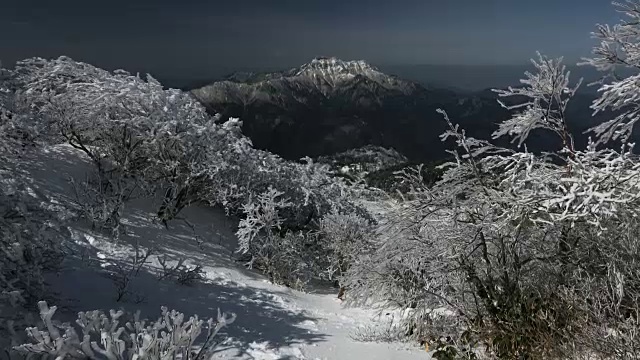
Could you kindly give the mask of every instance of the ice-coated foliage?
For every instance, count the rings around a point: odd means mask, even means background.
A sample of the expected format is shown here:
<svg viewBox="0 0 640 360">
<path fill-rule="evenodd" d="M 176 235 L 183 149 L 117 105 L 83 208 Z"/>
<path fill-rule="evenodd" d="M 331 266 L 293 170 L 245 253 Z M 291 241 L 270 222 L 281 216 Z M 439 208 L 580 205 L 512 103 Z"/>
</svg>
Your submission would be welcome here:
<svg viewBox="0 0 640 360">
<path fill-rule="evenodd" d="M 313 227 L 313 221 L 318 219 L 335 207 L 351 212 L 365 212 L 353 202 L 353 197 L 359 190 L 348 185 L 345 181 L 333 177 L 328 166 L 314 163 L 309 159 L 303 164 L 286 161 L 273 154 L 251 148 L 236 148 L 225 159 L 226 168 L 221 170 L 217 178 L 225 184 L 211 189 L 214 193 L 210 198 L 226 199 L 225 205 L 232 209 L 241 210 L 245 204 L 256 199 L 271 188 L 281 192 L 291 205 L 280 209 L 280 215 L 283 220 L 283 226 L 291 230 L 305 230 Z M 216 193 L 224 190 L 223 194 Z"/>
<path fill-rule="evenodd" d="M 520 103 L 508 107 L 514 115 L 499 125 L 494 137 L 509 136 L 523 146 L 533 130 L 548 130 L 559 136 L 563 144 L 562 150 L 539 154 L 500 148 L 488 141 L 471 138 L 441 111 L 450 128 L 441 137 L 455 140 L 454 161 L 443 165 L 444 175 L 434 186 L 428 186 L 417 174 L 405 173 L 405 179 L 413 189 L 394 208 L 381 228 L 373 250 L 362 254 L 362 260 L 346 272 L 347 301 L 356 304 L 373 304 L 396 307 L 406 314 L 399 321 L 397 335 L 432 342 L 444 334 L 452 338 L 448 346 L 462 343 L 483 344 L 488 350 L 488 355 L 499 358 L 557 359 L 576 358 L 635 359 L 640 352 L 638 337 L 638 312 L 640 261 L 637 220 L 640 213 L 640 159 L 632 152 L 633 144 L 625 143 L 637 118 L 637 99 L 640 89 L 635 76 L 601 85 L 601 98 L 594 103 L 594 110 L 621 110 L 614 119 L 592 129 L 595 137 L 584 150 L 575 148 L 565 121 L 565 110 L 577 87 L 569 84 L 568 76 L 560 61 L 541 56 L 533 63 L 537 72 L 526 74 L 522 87 L 496 91 L 502 96 L 517 96 Z M 613 65 L 637 66 L 637 21 L 640 17 L 640 4 L 631 2 L 622 9 L 633 19 L 613 28 L 599 27 L 603 44 L 594 50 L 598 58 L 589 61 L 602 70 L 610 70 Z M 434 310 L 444 308 L 450 312 L 444 321 L 434 321 Z M 625 52 L 624 59 L 613 55 L 615 50 Z M 608 149 L 611 140 L 623 140 Z"/>
<path fill-rule="evenodd" d="M 366 211 L 354 203 L 353 198 L 360 190 L 333 176 L 328 165 L 313 163 L 309 158 L 302 163 L 286 161 L 268 152 L 254 149 L 249 139 L 241 133 L 241 120 L 232 118 L 222 124 L 220 116 L 209 116 L 201 105 L 189 95 L 178 90 L 166 89 L 152 77 L 141 78 L 122 71 L 109 72 L 65 57 L 51 60 L 36 58 L 19 61 L 12 75 L 19 112 L 28 116 L 38 124 L 40 139 L 56 142 L 63 141 L 85 153 L 95 167 L 84 179 L 72 179 L 79 209 L 94 226 L 111 230 L 116 238 L 121 232 L 120 218 L 127 203 L 133 198 L 159 196 L 162 200 L 156 215 L 165 224 L 176 217 L 183 208 L 195 202 L 224 206 L 228 211 L 244 218 L 239 231 L 241 250 L 253 257 L 261 269 L 271 273 L 272 279 L 281 278 L 280 273 L 299 280 L 328 271 L 326 265 L 309 264 L 315 256 L 326 260 L 333 251 L 329 242 L 313 243 L 319 221 L 332 210 L 368 218 Z M 267 208 L 261 201 L 273 191 L 278 192 L 290 205 L 277 207 L 279 224 L 261 224 L 254 221 L 254 216 Z M 277 244 L 278 251 L 265 250 L 265 244 Z"/>
<path fill-rule="evenodd" d="M 494 139 L 506 135 L 512 137 L 512 141 L 522 145 L 533 129 L 544 129 L 552 131 L 561 138 L 564 147 L 573 149 L 573 139 L 567 130 L 565 115 L 567 104 L 580 85 L 581 81 L 573 87 L 569 87 L 569 74 L 562 62 L 561 58 L 556 60 L 550 59 L 538 53 L 538 61 L 532 60 L 536 73 L 525 72 L 526 79 L 520 80 L 524 87 L 516 88 L 510 87 L 506 90 L 498 89 L 494 91 L 501 97 L 523 97 L 528 100 L 519 104 L 508 106 L 501 101 L 499 101 L 502 106 L 510 110 L 518 110 L 517 115 L 508 120 L 501 123 L 493 135 Z"/>
<path fill-rule="evenodd" d="M 336 280 L 340 281 L 344 276 L 346 271 L 356 263 L 360 261 L 360 255 L 369 251 L 373 245 L 374 231 L 375 225 L 372 220 L 361 216 L 355 213 L 342 213 L 336 210 L 333 210 L 322 218 L 319 223 L 319 228 L 316 241 L 320 243 L 322 248 L 328 250 L 324 253 L 320 255 L 324 257 L 323 266 L 325 270 L 324 276 L 330 280 Z"/>
<path fill-rule="evenodd" d="M 239 251 L 250 256 L 249 266 L 255 266 L 263 270 L 273 281 L 300 289 L 311 279 L 322 279 L 332 281 L 340 280 L 345 271 L 354 263 L 358 261 L 358 255 L 370 245 L 374 225 L 371 219 L 352 213 L 341 212 L 335 208 L 306 230 L 293 230 L 283 227 L 284 221 L 281 215 L 282 210 L 294 207 L 294 203 L 290 202 L 282 193 L 270 187 L 267 192 L 261 194 L 243 206 L 244 215 L 238 226 Z"/>
<path fill-rule="evenodd" d="M 175 359 L 196 360 L 209 358 L 217 343 L 214 338 L 222 328 L 234 322 L 237 315 L 221 314 L 219 309 L 217 319 L 202 320 L 196 315 L 188 318 L 182 313 L 162 307 L 160 317 L 155 321 L 141 320 L 139 311 L 130 319 L 126 319 L 124 312 L 111 310 L 107 314 L 98 310 L 78 313 L 75 327 L 69 324 L 59 324 L 52 319 L 57 309 L 55 306 L 49 307 L 46 302 L 40 301 L 38 305 L 44 329 L 33 327 L 27 328 L 27 333 L 33 342 L 14 347 L 20 353 L 53 356 L 57 359 L 128 360 L 144 359 L 155 360 Z M 77 333 L 80 328 L 81 334 Z M 202 341 L 198 342 L 199 337 Z"/>
<path fill-rule="evenodd" d="M 239 240 L 239 251 L 245 252 L 249 252 L 252 247 L 261 233 L 269 233 L 280 229 L 283 221 L 279 214 L 279 210 L 292 205 L 292 204 L 280 198 L 283 193 L 271 188 L 266 192 L 258 195 L 256 200 L 249 202 L 242 207 L 246 217 L 240 221 L 237 233 Z"/>
<path fill-rule="evenodd" d="M 319 218 L 333 206 L 356 209 L 347 199 L 349 188 L 342 182 L 331 177 L 328 167 L 311 163 L 301 164 L 286 161 L 270 153 L 254 149 L 249 139 L 242 135 L 240 128 L 242 124 L 238 119 L 231 119 L 220 125 L 218 116 L 210 117 L 199 103 L 189 95 L 178 90 L 166 89 L 149 75 L 146 80 L 119 70 L 112 73 L 63 57 L 52 60 L 28 59 L 18 63 L 14 76 L 21 102 L 52 136 L 60 138 L 86 153 L 96 166 L 97 173 L 92 179 L 99 199 L 104 197 L 112 219 L 116 219 L 130 197 L 151 190 L 159 193 L 165 198 L 157 214 L 164 221 L 174 218 L 182 208 L 194 202 L 220 204 L 239 213 L 245 203 L 272 186 L 283 192 L 296 206 L 283 215 L 288 226 L 304 227 L 314 218 Z"/>
<path fill-rule="evenodd" d="M 258 195 L 256 199 L 249 202 L 243 206 L 244 217 L 240 222 L 236 233 L 239 240 L 239 252 L 250 255 L 248 266 L 258 268 L 267 274 L 272 281 L 296 288 L 302 288 L 313 275 L 309 261 L 312 257 L 311 248 L 307 246 L 308 238 L 305 234 L 283 231 L 282 226 L 283 220 L 280 214 L 281 210 L 294 205 L 281 197 L 284 194 L 270 187 L 267 192 Z"/>
<path fill-rule="evenodd" d="M 22 143 L 16 139 L 7 138 L 0 128 L 0 150 L 5 146 L 13 151 L 3 152 L 3 156 L 0 160 L 0 347 L 8 346 L 10 341 L 16 338 L 15 331 L 31 324 L 28 311 L 24 308 L 25 304 L 34 304 L 37 299 L 45 298 L 50 295 L 44 277 L 46 273 L 57 269 L 63 257 L 62 247 L 69 233 L 63 225 L 65 215 L 56 211 L 55 206 L 48 197 L 36 190 L 35 186 L 17 169 L 14 162 L 18 161 L 14 152 Z"/>
<path fill-rule="evenodd" d="M 17 63 L 15 76 L 19 89 L 17 93 L 24 105 L 54 139 L 61 138 L 72 146 L 84 152 L 94 163 L 97 172 L 91 177 L 89 186 L 78 184 L 80 204 L 87 204 L 88 198 L 98 202 L 87 207 L 91 220 L 102 226 L 117 227 L 123 206 L 131 197 L 156 188 L 165 188 L 166 198 L 161 213 L 163 217 L 177 206 L 182 207 L 190 200 L 187 196 L 195 191 L 198 175 L 191 172 L 190 164 L 201 161 L 202 147 L 214 140 L 210 137 L 215 131 L 207 131 L 213 121 L 199 104 L 187 94 L 175 89 L 165 90 L 159 82 L 149 76 L 145 79 L 131 75 L 123 71 L 108 72 L 84 63 L 62 57 L 54 60 L 29 59 Z"/>
<path fill-rule="evenodd" d="M 605 25 L 598 25 L 596 31 L 592 33 L 593 37 L 601 43 L 593 49 L 593 57 L 584 59 L 583 64 L 590 65 L 605 73 L 599 87 L 600 96 L 591 107 L 595 113 L 611 110 L 615 111 L 616 116 L 590 130 L 597 138 L 596 144 L 600 145 L 612 140 L 619 140 L 626 141 L 630 138 L 635 124 L 640 116 L 637 104 L 640 99 L 640 93 L 637 88 L 640 75 L 636 73 L 625 78 L 619 78 L 615 71 L 622 67 L 636 70 L 640 65 L 640 49 L 638 45 L 640 41 L 640 4 L 636 1 L 627 1 L 623 3 L 613 2 L 618 11 L 627 17 L 619 23 L 613 26 Z"/>
</svg>

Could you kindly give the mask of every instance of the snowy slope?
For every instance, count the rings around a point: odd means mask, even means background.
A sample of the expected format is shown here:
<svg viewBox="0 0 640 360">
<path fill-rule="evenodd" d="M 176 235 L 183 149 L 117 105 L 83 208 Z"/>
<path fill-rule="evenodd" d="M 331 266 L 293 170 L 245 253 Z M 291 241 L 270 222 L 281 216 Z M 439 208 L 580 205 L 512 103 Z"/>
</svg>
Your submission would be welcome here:
<svg viewBox="0 0 640 360">
<path fill-rule="evenodd" d="M 429 359 L 428 354 L 421 349 L 402 344 L 378 344 L 357 342 L 350 337 L 360 327 L 371 325 L 375 316 L 374 311 L 343 308 L 336 298 L 335 289 L 320 289 L 312 293 L 303 293 L 269 283 L 261 274 L 247 269 L 232 256 L 237 244 L 234 234 L 234 221 L 226 217 L 221 210 L 196 205 L 185 210 L 182 219 L 169 222 L 169 229 L 152 221 L 152 215 L 157 206 L 145 200 L 131 202 L 126 211 L 127 234 L 114 244 L 102 234 L 91 231 L 85 224 L 78 222 L 71 224 L 73 241 L 68 247 L 71 254 L 64 263 L 61 273 L 48 279 L 58 293 L 59 317 L 67 321 L 74 320 L 76 311 L 121 308 L 131 311 L 141 309 L 143 317 L 156 318 L 161 304 L 190 315 L 196 313 L 203 317 L 215 317 L 216 309 L 236 313 L 239 318 L 222 332 L 228 337 L 214 357 L 220 359 L 356 359 L 380 360 Z M 90 166 L 78 152 L 67 146 L 55 146 L 40 150 L 34 150 L 25 154 L 19 166 L 33 177 L 35 186 L 50 196 L 55 204 L 71 204 L 73 189 L 68 180 L 71 176 L 80 180 Z M 154 248 L 151 265 L 146 268 L 132 281 L 133 293 L 128 302 L 115 302 L 115 291 L 111 280 L 105 277 L 103 269 L 110 263 L 126 257 L 132 252 L 132 244 L 137 243 L 145 249 Z M 159 280 L 154 276 L 157 256 L 164 254 L 175 258 L 180 256 L 188 258 L 191 264 L 201 264 L 206 272 L 206 282 L 189 287 Z"/>
</svg>

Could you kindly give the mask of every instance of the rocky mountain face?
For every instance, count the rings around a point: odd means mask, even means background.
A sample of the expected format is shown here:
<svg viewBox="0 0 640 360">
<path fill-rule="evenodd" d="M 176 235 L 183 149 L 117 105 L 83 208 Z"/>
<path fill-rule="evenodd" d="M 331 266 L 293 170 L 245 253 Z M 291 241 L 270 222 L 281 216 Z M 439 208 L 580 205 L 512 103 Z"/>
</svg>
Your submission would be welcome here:
<svg viewBox="0 0 640 360">
<path fill-rule="evenodd" d="M 429 88 L 416 83 L 385 74 L 363 61 L 344 61 L 334 58 L 316 58 L 309 63 L 287 71 L 260 74 L 252 73 L 235 73 L 222 80 L 192 91 L 193 95 L 211 111 L 221 113 L 223 118 L 238 117 L 243 121 L 243 130 L 258 148 L 269 150 L 285 158 L 297 160 L 305 156 L 314 157 L 338 153 L 350 149 L 371 145 L 393 148 L 412 160 L 425 161 L 443 158 L 446 150 L 438 136 L 446 129 L 446 123 L 435 109 L 441 108 L 447 111 L 451 120 L 465 128 L 470 135 L 488 139 L 498 123 L 507 118 L 509 113 L 498 105 L 494 92 L 463 93 L 444 89 Z M 532 139 L 533 144 L 545 141 Z"/>
</svg>

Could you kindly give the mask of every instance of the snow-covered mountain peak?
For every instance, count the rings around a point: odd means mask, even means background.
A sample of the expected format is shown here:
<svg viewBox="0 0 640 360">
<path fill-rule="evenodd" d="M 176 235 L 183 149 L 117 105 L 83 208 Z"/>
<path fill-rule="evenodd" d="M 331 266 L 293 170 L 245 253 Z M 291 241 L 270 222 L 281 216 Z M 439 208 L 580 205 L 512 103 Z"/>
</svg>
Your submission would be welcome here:
<svg viewBox="0 0 640 360">
<path fill-rule="evenodd" d="M 294 76 L 306 76 L 321 77 L 327 79 L 332 79 L 337 80 L 345 77 L 350 78 L 359 75 L 365 76 L 371 78 L 377 78 L 384 75 L 376 68 L 362 60 L 350 61 L 346 61 L 333 57 L 317 57 L 310 62 L 293 71 Z"/>
</svg>

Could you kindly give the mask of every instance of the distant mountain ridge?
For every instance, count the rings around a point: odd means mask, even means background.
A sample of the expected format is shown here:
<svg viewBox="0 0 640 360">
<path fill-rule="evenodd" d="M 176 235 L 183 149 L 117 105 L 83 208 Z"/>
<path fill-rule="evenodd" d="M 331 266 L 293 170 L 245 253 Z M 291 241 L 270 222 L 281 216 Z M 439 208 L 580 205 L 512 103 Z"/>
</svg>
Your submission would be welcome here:
<svg viewBox="0 0 640 360">
<path fill-rule="evenodd" d="M 426 87 L 418 83 L 387 74 L 361 60 L 346 61 L 331 57 L 319 57 L 299 67 L 283 71 L 265 73 L 239 72 L 200 88 L 193 89 L 192 93 L 209 111 L 221 113 L 224 118 L 239 117 L 244 121 L 243 130 L 258 148 L 269 150 L 285 158 L 296 160 L 306 156 L 315 157 L 334 154 L 369 145 L 393 148 L 414 161 L 427 161 L 440 159 L 447 154 L 439 137 L 447 125 L 435 109 L 441 108 L 447 111 L 452 121 L 464 127 L 469 135 L 489 139 L 497 124 L 509 117 L 509 112 L 497 103 L 495 94 L 489 91 L 475 92 Z M 588 107 L 592 98 L 584 94 L 576 101 L 581 106 L 570 108 L 571 117 L 578 120 L 576 133 L 580 133 L 592 121 Z M 529 143 L 531 149 L 547 145 L 549 140 L 542 135 L 536 135 Z"/>
<path fill-rule="evenodd" d="M 276 98 L 284 99 L 289 96 L 295 96 L 305 95 L 311 97 L 304 100 L 312 100 L 312 95 L 321 95 L 326 98 L 341 97 L 350 91 L 356 89 L 383 90 L 408 94 L 416 90 L 416 83 L 400 79 L 394 76 L 387 75 L 363 61 L 344 61 L 331 57 L 321 57 L 299 67 L 285 71 L 269 73 L 250 73 L 244 72 L 234 73 L 221 80 L 192 91 L 201 101 L 218 100 L 226 96 L 230 99 L 234 99 L 249 103 L 261 100 L 272 100 Z"/>
</svg>

